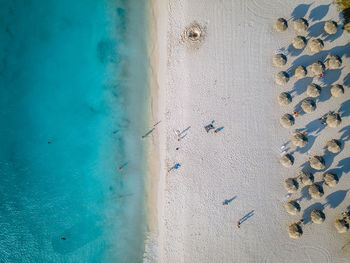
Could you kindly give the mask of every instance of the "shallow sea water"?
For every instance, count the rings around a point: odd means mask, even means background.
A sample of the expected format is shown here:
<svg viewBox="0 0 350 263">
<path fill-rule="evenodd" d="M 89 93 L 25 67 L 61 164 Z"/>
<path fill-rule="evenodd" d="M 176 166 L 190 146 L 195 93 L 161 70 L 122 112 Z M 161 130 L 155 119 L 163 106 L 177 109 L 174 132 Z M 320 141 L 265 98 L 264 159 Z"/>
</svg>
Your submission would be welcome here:
<svg viewBox="0 0 350 263">
<path fill-rule="evenodd" d="M 0 210 L 0 262 L 141 262 L 145 232 L 144 185 L 145 150 L 140 138 L 147 126 L 147 111 L 146 106 L 149 96 L 147 81 L 148 60 L 146 54 L 147 28 L 146 1 L 68 0 L 0 0 Z M 117 170 L 121 165 L 125 165 L 122 171 Z"/>
</svg>

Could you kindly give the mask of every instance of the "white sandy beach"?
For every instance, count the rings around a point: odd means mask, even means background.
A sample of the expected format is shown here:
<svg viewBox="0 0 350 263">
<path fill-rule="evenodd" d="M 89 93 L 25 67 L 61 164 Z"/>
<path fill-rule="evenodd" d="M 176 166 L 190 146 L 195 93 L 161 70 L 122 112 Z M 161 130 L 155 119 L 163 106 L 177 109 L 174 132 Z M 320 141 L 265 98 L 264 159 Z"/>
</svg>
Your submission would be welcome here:
<svg viewBox="0 0 350 263">
<path fill-rule="evenodd" d="M 339 21 L 338 12 L 334 5 L 327 6 L 330 1 L 290 1 L 274 0 L 266 1 L 248 0 L 170 0 L 157 2 L 156 59 L 157 99 L 155 120 L 163 120 L 152 137 L 152 147 L 159 148 L 160 173 L 150 175 L 154 178 L 152 192 L 157 185 L 157 209 L 150 220 L 157 223 L 151 230 L 155 248 L 147 249 L 147 262 L 175 263 L 250 262 L 350 262 L 350 232 L 341 235 L 335 231 L 333 223 L 350 204 L 350 140 L 350 88 L 345 86 L 345 94 L 339 98 L 330 97 L 329 84 L 349 84 L 350 54 L 350 34 L 346 32 L 333 40 L 325 40 L 325 49 L 320 54 L 312 55 L 306 49 L 296 56 L 293 52 L 287 55 L 288 62 L 282 69 L 272 66 L 272 57 L 277 49 L 288 46 L 295 35 L 290 19 L 287 31 L 280 33 L 274 32 L 273 25 L 277 17 L 291 18 L 292 12 L 305 17 L 309 21 L 311 34 L 320 36 L 323 30 L 317 23 L 331 19 Z M 285 87 L 274 84 L 274 74 L 281 70 L 287 71 L 298 65 L 307 66 L 317 60 L 324 60 L 327 54 L 342 55 L 343 64 L 340 70 L 327 71 L 321 97 L 317 99 L 317 108 L 314 112 L 297 117 L 293 127 L 287 130 L 280 125 L 279 118 L 285 113 L 292 113 L 295 107 L 306 97 L 306 83 L 311 83 L 311 78 L 298 84 L 291 104 L 283 107 L 277 104 L 277 96 L 283 91 L 292 91 L 296 80 L 292 77 Z M 283 184 L 287 177 L 296 178 L 302 168 L 312 171 L 308 166 L 302 166 L 311 155 L 325 155 L 326 167 L 324 171 L 314 173 L 315 182 L 320 182 L 325 171 L 332 170 L 341 178 L 335 187 L 324 186 L 324 195 L 320 200 L 308 199 L 307 190 L 302 187 L 289 199 L 295 199 L 306 196 L 300 200 L 301 212 L 293 217 L 285 211 L 283 197 L 287 194 Z M 307 127 L 309 140 L 308 151 L 302 149 L 295 152 L 295 146 L 288 144 L 289 152 L 294 152 L 295 163 L 291 168 L 285 168 L 279 163 L 281 145 L 289 141 L 294 130 Z M 322 225 L 307 223 L 302 226 L 304 234 L 300 239 L 290 239 L 286 227 L 302 218 L 308 218 L 312 208 L 328 203 L 323 210 L 327 218 Z M 182 31 L 195 21 L 205 29 L 205 38 L 198 49 L 189 48 L 181 39 Z M 323 127 L 319 132 L 317 119 L 329 111 L 341 109 L 342 123 L 338 128 Z M 342 152 L 332 155 L 324 149 L 327 141 L 334 138 L 342 140 Z M 225 127 L 218 133 L 207 133 L 203 127 L 213 120 L 216 127 Z M 174 130 L 183 130 L 190 126 L 186 136 L 178 143 Z M 236 226 L 237 221 L 252 210 L 252 216 L 243 222 L 239 230 Z M 168 169 L 177 162 L 182 167 L 168 173 Z M 222 201 L 233 198 L 229 205 L 223 206 Z"/>
</svg>

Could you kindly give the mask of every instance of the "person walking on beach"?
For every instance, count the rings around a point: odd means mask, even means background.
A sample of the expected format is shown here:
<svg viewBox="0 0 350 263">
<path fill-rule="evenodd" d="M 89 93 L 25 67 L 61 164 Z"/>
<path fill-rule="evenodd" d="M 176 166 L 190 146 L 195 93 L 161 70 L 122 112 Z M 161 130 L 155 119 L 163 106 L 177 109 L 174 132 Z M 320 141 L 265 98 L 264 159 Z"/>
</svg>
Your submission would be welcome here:
<svg viewBox="0 0 350 263">
<path fill-rule="evenodd" d="M 237 223 L 237 228 L 240 228 L 241 222 L 239 220 Z"/>
</svg>

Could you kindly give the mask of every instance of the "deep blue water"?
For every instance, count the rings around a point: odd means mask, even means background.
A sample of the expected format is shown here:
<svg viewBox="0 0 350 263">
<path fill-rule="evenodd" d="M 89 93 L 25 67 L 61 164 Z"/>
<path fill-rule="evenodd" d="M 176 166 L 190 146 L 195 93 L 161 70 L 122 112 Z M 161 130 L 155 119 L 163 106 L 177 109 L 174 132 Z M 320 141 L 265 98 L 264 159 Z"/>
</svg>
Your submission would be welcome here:
<svg viewBox="0 0 350 263">
<path fill-rule="evenodd" d="M 147 82 L 146 34 L 147 30 L 146 1 L 129 0 L 0 0 L 0 262 L 141 262 L 145 229 L 144 189 L 145 166 L 144 149 L 140 138 L 147 123 L 147 101 L 149 96 Z M 124 168 L 119 172 L 118 167 L 124 164 Z"/>
</svg>

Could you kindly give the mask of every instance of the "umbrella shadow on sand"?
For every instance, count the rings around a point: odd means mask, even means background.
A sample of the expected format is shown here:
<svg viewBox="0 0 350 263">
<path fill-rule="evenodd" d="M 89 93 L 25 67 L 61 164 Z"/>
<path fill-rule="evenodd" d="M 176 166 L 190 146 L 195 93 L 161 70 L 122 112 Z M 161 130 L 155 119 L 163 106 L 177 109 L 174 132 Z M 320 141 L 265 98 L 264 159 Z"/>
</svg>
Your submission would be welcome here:
<svg viewBox="0 0 350 263">
<path fill-rule="evenodd" d="M 350 73 L 349 73 L 344 77 L 343 82 L 343 84 L 348 87 L 350 87 Z"/>
<path fill-rule="evenodd" d="M 312 83 L 313 78 L 311 77 L 307 77 L 296 81 L 293 88 L 290 92 L 290 94 L 296 93 L 294 94 L 299 95 L 305 92 L 308 85 Z"/>
<path fill-rule="evenodd" d="M 295 47 L 291 44 L 290 44 L 287 49 L 289 54 L 291 55 L 289 56 L 297 56 L 301 54 L 304 50 L 304 47 L 303 49 L 299 49 L 293 48 Z"/>
<path fill-rule="evenodd" d="M 339 168 L 343 174 L 349 173 L 350 171 L 350 157 L 349 157 L 347 158 L 346 158 L 338 162 L 337 168 Z"/>
<path fill-rule="evenodd" d="M 334 158 L 343 150 L 341 150 L 337 153 L 333 153 L 328 151 L 327 148 L 326 148 L 324 152 L 323 156 L 325 163 L 325 170 L 329 168 L 332 164 L 334 160 Z"/>
<path fill-rule="evenodd" d="M 311 216 L 310 216 L 312 211 L 315 210 L 319 210 L 323 211 L 325 207 L 326 206 L 318 202 L 316 203 L 315 203 L 308 207 L 309 208 L 304 209 L 302 219 L 303 217 L 304 223 L 305 224 L 306 224 L 310 222 L 311 222 Z"/>
<path fill-rule="evenodd" d="M 348 141 L 350 138 L 350 125 L 348 126 L 347 126 L 343 128 L 338 132 L 341 133 L 342 133 L 340 137 L 340 139 L 344 141 Z"/>
<path fill-rule="evenodd" d="M 319 119 L 315 119 L 307 124 L 304 129 L 300 129 L 301 133 L 303 131 L 310 133 L 316 132 L 314 133 L 317 134 L 321 132 L 326 126 L 322 124 L 321 123 Z"/>
<path fill-rule="evenodd" d="M 314 24 L 309 27 L 309 32 L 308 36 L 311 37 L 318 37 L 323 34 L 324 30 L 323 30 L 325 22 L 323 21 L 319 22 L 318 22 Z"/>
<path fill-rule="evenodd" d="M 313 21 L 320 20 L 326 16 L 329 10 L 330 4 L 326 5 L 320 5 L 311 10 L 309 17 L 310 20 Z"/>
<path fill-rule="evenodd" d="M 338 112 L 341 116 L 342 118 L 350 116 L 350 100 L 346 100 L 348 101 L 343 102 L 338 110 Z"/>
<path fill-rule="evenodd" d="M 301 196 L 296 200 L 299 202 L 303 200 L 303 199 L 310 200 L 312 199 L 308 191 L 309 187 L 310 186 L 305 186 L 301 189 L 300 193 L 301 191 Z"/>
<path fill-rule="evenodd" d="M 293 20 L 297 20 L 297 19 L 305 17 L 305 16 L 307 13 L 309 9 L 312 4 L 301 4 L 296 7 L 295 8 L 291 14 L 291 18 L 292 16 Z"/>
<path fill-rule="evenodd" d="M 335 208 L 339 206 L 344 200 L 346 196 L 349 189 L 347 190 L 339 190 L 335 192 L 332 193 L 326 197 L 326 202 L 324 205 L 325 207 L 328 206 L 331 208 Z"/>
</svg>

